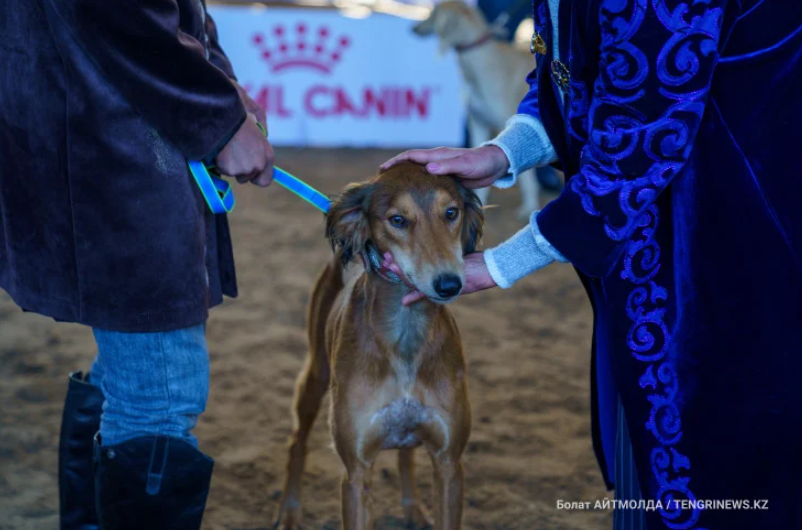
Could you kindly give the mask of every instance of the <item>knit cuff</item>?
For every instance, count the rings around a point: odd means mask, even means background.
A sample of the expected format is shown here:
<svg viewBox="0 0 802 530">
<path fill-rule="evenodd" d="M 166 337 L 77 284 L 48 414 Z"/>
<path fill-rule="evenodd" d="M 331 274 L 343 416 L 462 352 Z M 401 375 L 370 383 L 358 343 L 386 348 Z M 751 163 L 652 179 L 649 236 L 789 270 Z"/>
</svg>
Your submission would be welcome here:
<svg viewBox="0 0 802 530">
<path fill-rule="evenodd" d="M 522 229 L 509 239 L 496 247 L 484 251 L 483 256 L 491 277 L 500 288 L 508 288 L 525 276 L 534 272 L 548 265 L 554 261 L 563 262 L 567 261 L 545 238 L 539 230 L 536 219 L 538 211 L 532 213 L 530 224 Z"/>
<path fill-rule="evenodd" d="M 557 160 L 557 155 L 540 120 L 526 114 L 516 114 L 507 121 L 506 128 L 495 138 L 481 145 L 494 145 L 500 148 L 505 154 L 510 164 L 509 174 L 495 181 L 493 186 L 503 189 L 514 185 L 520 173 L 534 167 L 545 166 Z"/>
</svg>

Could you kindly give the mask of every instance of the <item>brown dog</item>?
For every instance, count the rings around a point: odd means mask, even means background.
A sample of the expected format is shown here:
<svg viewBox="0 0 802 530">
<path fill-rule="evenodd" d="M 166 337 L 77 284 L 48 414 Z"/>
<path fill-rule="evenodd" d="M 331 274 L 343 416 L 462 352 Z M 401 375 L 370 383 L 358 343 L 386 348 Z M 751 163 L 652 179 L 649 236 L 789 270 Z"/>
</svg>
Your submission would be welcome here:
<svg viewBox="0 0 802 530">
<path fill-rule="evenodd" d="M 290 446 L 287 478 L 277 526 L 295 530 L 300 522 L 300 489 L 308 436 L 326 391 L 331 388 L 331 430 L 335 447 L 346 469 L 342 484 L 342 517 L 344 530 L 371 530 L 373 517 L 370 490 L 372 464 L 382 449 L 397 449 L 404 511 L 408 525 L 420 528 L 429 524 L 425 510 L 414 489 L 413 448 L 423 444 L 431 456 L 435 473 L 435 530 L 460 530 L 463 499 L 463 472 L 461 457 L 470 433 L 471 417 L 461 339 L 452 314 L 444 304 L 457 298 L 463 285 L 463 254 L 473 252 L 481 234 L 484 219 L 478 197 L 452 179 L 430 175 L 421 166 L 405 163 L 394 166 L 371 181 L 349 186 L 329 209 L 326 231 L 336 255 L 317 277 L 308 309 L 309 356 L 297 384 L 295 400 L 295 427 Z M 381 265 L 382 252 L 390 251 L 407 278 L 403 281 Z M 401 299 L 413 286 L 429 298 L 403 308 Z"/>
</svg>

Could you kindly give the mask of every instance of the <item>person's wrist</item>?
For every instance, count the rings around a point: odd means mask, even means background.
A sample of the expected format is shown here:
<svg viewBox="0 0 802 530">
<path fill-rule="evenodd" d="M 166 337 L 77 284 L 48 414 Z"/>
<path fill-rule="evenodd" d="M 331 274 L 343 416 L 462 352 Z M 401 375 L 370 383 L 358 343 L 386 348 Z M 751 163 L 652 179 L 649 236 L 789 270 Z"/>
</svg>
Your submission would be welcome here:
<svg viewBox="0 0 802 530">
<path fill-rule="evenodd" d="M 242 128 L 248 118 L 248 114 L 243 107 L 243 113 L 235 128 L 223 137 L 220 140 L 213 150 L 201 160 L 208 165 L 212 165 L 220 154 L 229 144 L 233 138 Z"/>
<path fill-rule="evenodd" d="M 512 283 L 505 278 L 501 272 L 494 256 L 494 249 L 490 249 L 487 249 L 483 252 L 482 257 L 490 279 L 494 286 L 497 286 L 503 289 L 511 288 Z"/>
<path fill-rule="evenodd" d="M 536 221 L 538 211 L 533 213 L 530 219 L 530 224 L 524 227 L 513 236 L 497 246 L 484 251 L 484 259 L 490 275 L 500 288 L 508 288 L 525 276 L 545 267 L 555 261 L 561 261 L 562 256 L 557 252 L 539 232 Z"/>
<path fill-rule="evenodd" d="M 464 264 L 465 268 L 466 283 L 464 293 L 470 293 L 497 287 L 496 283 L 490 274 L 486 265 L 484 257 L 484 250 L 466 255 Z"/>
<path fill-rule="evenodd" d="M 484 150 L 488 154 L 486 155 L 491 161 L 491 166 L 493 169 L 492 175 L 494 181 L 508 174 L 510 169 L 510 162 L 505 152 L 499 146 L 490 144 L 492 145 L 485 145 L 478 148 L 480 150 Z"/>
</svg>

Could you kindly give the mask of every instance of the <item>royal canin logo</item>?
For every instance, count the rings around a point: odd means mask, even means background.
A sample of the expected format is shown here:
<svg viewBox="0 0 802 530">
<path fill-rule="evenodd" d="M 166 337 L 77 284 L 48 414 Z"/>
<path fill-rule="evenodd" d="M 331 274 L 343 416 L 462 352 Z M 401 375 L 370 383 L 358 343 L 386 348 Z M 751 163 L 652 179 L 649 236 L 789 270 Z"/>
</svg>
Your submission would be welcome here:
<svg viewBox="0 0 802 530">
<path fill-rule="evenodd" d="M 332 38 L 330 29 L 324 25 L 311 32 L 305 23 L 298 23 L 294 28 L 294 32 L 290 33 L 283 25 L 276 25 L 268 36 L 262 33 L 253 34 L 252 42 L 260 51 L 261 57 L 268 65 L 271 72 L 275 73 L 291 69 L 312 69 L 329 75 L 337 63 L 341 61 L 343 52 L 350 46 L 350 40 L 347 36 L 341 35 L 336 38 Z"/>
<path fill-rule="evenodd" d="M 254 33 L 250 38 L 261 58 L 268 66 L 270 73 L 281 73 L 293 70 L 311 70 L 333 77 L 310 85 L 297 85 L 286 91 L 282 76 L 271 76 L 272 83 L 255 86 L 246 82 L 244 86 L 253 99 L 266 110 L 268 116 L 291 120 L 300 111 L 303 115 L 316 120 L 346 116 L 358 119 L 369 119 L 373 118 L 403 120 L 415 118 L 429 119 L 432 95 L 437 89 L 430 86 L 413 86 L 409 84 L 376 86 L 367 82 L 360 88 L 346 88 L 336 81 L 333 71 L 351 45 L 351 38 L 342 34 L 335 37 L 330 28 L 323 25 L 313 29 L 303 22 L 299 22 L 294 25 L 276 25 L 270 31 Z"/>
</svg>

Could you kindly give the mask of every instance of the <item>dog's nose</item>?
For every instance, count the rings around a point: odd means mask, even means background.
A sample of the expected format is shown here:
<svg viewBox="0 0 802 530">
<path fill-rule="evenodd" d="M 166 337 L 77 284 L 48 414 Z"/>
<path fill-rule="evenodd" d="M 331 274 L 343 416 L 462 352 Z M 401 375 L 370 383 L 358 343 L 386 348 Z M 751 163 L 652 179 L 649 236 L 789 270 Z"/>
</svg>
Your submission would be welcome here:
<svg viewBox="0 0 802 530">
<path fill-rule="evenodd" d="M 452 274 L 442 274 L 435 279 L 433 283 L 434 289 L 438 296 L 445 298 L 450 298 L 459 294 L 462 288 L 462 281 L 459 276 Z"/>
</svg>

